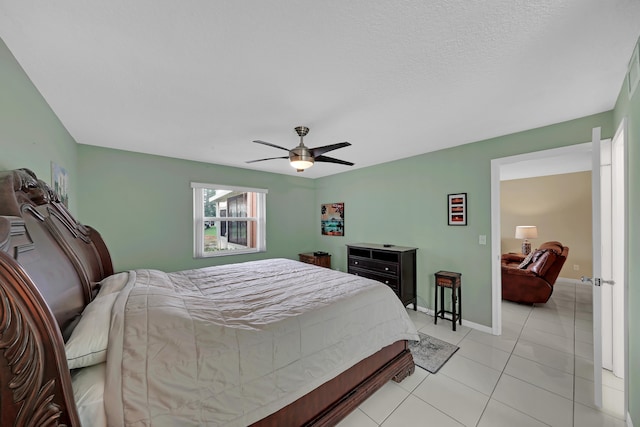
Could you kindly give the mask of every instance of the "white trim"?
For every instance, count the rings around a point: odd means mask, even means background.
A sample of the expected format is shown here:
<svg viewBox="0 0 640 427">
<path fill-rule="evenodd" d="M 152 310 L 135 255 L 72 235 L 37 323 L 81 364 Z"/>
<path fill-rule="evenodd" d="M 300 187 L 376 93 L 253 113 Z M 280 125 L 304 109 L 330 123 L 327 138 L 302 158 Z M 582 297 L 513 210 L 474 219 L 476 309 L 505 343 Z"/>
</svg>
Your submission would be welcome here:
<svg viewBox="0 0 640 427">
<path fill-rule="evenodd" d="M 206 253 L 196 258 L 201 259 L 220 257 L 235 255 L 248 254 L 266 252 L 266 250 L 250 249 L 233 249 L 235 250 L 216 251 L 218 252 Z"/>
<path fill-rule="evenodd" d="M 193 194 L 193 234 L 194 238 L 193 243 L 193 257 L 197 259 L 212 258 L 224 256 L 245 254 L 266 252 L 266 198 L 268 193 L 268 189 L 262 189 L 205 183 L 191 182 L 190 184 Z M 256 247 L 244 247 L 232 249 L 225 248 L 221 250 L 205 252 L 204 243 L 204 237 L 205 221 L 217 221 L 252 222 L 256 224 Z M 257 217 L 207 217 L 203 216 L 203 211 L 204 201 L 203 197 L 204 189 L 217 190 L 222 190 L 235 193 L 252 193 L 256 194 L 257 204 Z"/>
<path fill-rule="evenodd" d="M 197 191 L 200 189 L 192 186 L 192 190 L 193 194 L 192 198 L 193 202 L 193 206 L 192 215 L 194 243 L 193 254 L 193 258 L 200 258 L 204 255 L 202 249 L 204 246 L 204 232 L 200 232 L 197 230 L 204 230 L 204 217 L 197 214 L 203 205 L 203 191 Z"/>
<path fill-rule="evenodd" d="M 491 297 L 492 305 L 492 334 L 498 336 L 502 334 L 502 311 L 501 307 L 502 301 L 501 274 L 501 238 L 501 234 L 500 189 L 500 165 L 507 163 L 498 159 L 492 159 L 491 162 L 491 258 L 494 261 L 491 263 L 492 279 L 492 293 Z"/>
<path fill-rule="evenodd" d="M 478 330 L 485 333 L 492 334 L 492 329 L 490 327 L 473 322 L 462 319 L 462 326 L 466 326 L 470 328 Z M 426 314 L 432 317 L 434 316 L 434 310 L 423 307 L 418 305 L 416 310 Z M 412 307 L 414 306 L 410 305 Z M 450 320 L 445 320 L 448 321 Z"/>
<path fill-rule="evenodd" d="M 629 211 L 628 207 L 629 199 L 629 172 L 630 168 L 629 161 L 629 138 L 628 121 L 627 117 L 623 117 L 614 136 L 614 140 L 622 130 L 624 137 L 623 143 L 624 175 L 624 209 L 623 213 L 624 219 L 624 241 L 623 245 L 624 249 L 624 309 L 624 341 L 623 345 L 624 363 L 624 408 L 627 415 L 627 426 L 633 427 L 629 412 L 629 391 L 630 387 L 629 372 L 629 299 L 629 267 L 630 263 L 629 254 Z"/>
<path fill-rule="evenodd" d="M 191 188 L 214 189 L 242 192 L 249 192 L 262 193 L 267 194 L 269 189 L 265 189 L 246 187 L 238 186 L 222 185 L 207 183 L 191 182 L 190 185 Z"/>
<path fill-rule="evenodd" d="M 205 222 L 206 221 L 254 221 L 258 222 L 258 217 L 219 217 L 215 216 L 217 217 L 203 217 Z"/>
<path fill-rule="evenodd" d="M 592 186 L 591 196 L 592 206 L 592 249 L 593 253 L 592 260 L 592 278 L 602 278 L 602 248 L 601 244 L 602 240 L 601 226 L 602 222 L 601 201 L 602 151 L 601 127 L 594 127 L 592 130 L 592 172 L 591 176 Z M 594 374 L 593 378 L 594 384 L 594 405 L 598 408 L 602 408 L 603 401 L 602 396 L 602 295 L 601 286 L 592 286 L 593 328 L 593 368 Z"/>
</svg>

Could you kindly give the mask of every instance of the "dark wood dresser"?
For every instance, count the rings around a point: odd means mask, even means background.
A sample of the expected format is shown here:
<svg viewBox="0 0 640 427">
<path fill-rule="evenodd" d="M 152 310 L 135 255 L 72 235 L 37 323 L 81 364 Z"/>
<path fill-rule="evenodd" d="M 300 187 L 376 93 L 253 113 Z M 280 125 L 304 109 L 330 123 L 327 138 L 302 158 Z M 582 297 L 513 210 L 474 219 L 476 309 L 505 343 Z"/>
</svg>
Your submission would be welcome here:
<svg viewBox="0 0 640 427">
<path fill-rule="evenodd" d="M 331 255 L 327 253 L 310 252 L 312 253 L 299 253 L 299 261 L 302 262 L 319 266 L 329 268 L 331 268 Z"/>
<path fill-rule="evenodd" d="M 414 310 L 417 310 L 416 254 L 417 248 L 397 246 L 389 246 L 378 244 L 358 243 L 360 244 L 348 244 L 348 273 L 376 280 L 386 284 L 393 290 L 405 306 L 413 302 Z"/>
</svg>

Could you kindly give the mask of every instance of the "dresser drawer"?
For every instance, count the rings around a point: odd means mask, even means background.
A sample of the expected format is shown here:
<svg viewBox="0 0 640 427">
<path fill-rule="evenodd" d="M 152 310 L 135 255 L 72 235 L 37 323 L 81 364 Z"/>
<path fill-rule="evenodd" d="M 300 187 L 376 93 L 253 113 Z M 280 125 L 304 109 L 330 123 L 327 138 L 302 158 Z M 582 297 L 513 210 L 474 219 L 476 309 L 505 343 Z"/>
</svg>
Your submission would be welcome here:
<svg viewBox="0 0 640 427">
<path fill-rule="evenodd" d="M 398 263 L 393 263 L 375 260 L 356 257 L 349 257 L 348 260 L 349 267 L 361 268 L 373 271 L 380 272 L 388 274 L 397 275 L 398 273 Z"/>
<path fill-rule="evenodd" d="M 379 274 L 370 270 L 366 270 L 355 267 L 350 267 L 348 271 L 351 274 L 375 280 L 383 283 L 389 286 L 393 289 L 398 293 L 398 278 L 391 276 L 387 276 L 383 274 Z"/>
</svg>

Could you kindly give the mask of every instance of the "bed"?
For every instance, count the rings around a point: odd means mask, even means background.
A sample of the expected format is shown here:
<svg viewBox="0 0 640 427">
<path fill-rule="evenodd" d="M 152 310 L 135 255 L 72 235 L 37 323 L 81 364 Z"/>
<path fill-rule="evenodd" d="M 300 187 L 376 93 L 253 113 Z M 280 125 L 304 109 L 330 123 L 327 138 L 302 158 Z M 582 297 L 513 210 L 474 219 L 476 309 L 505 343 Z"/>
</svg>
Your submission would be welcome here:
<svg viewBox="0 0 640 427">
<path fill-rule="evenodd" d="M 403 306 L 388 287 L 373 281 L 292 260 L 273 259 L 170 273 L 147 269 L 115 273 L 107 247 L 97 231 L 76 221 L 50 188 L 27 169 L 0 172 L 0 425 L 53 425 L 77 426 L 88 423 L 154 425 L 246 425 L 265 426 L 334 425 L 389 380 L 401 381 L 415 370 L 407 340 L 419 338 Z M 99 341 L 96 347 L 86 351 L 86 341 Z M 104 407 L 108 415 L 102 421 L 95 419 Z"/>
</svg>

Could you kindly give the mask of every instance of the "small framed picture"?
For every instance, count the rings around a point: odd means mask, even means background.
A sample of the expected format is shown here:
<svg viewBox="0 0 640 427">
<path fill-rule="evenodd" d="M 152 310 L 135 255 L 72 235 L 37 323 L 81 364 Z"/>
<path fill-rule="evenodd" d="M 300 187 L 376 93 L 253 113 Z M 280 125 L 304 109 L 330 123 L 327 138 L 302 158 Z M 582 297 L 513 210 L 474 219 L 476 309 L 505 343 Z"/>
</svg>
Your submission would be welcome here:
<svg viewBox="0 0 640 427">
<path fill-rule="evenodd" d="M 337 203 L 321 204 L 321 231 L 322 235 L 333 236 L 344 236 L 344 203 L 342 202 Z"/>
<path fill-rule="evenodd" d="M 448 194 L 448 210 L 447 214 L 448 218 L 448 225 L 456 225 L 467 226 L 467 193 L 457 193 L 455 194 Z"/>
<path fill-rule="evenodd" d="M 68 194 L 68 185 L 69 179 L 68 175 L 67 170 L 52 161 L 51 166 L 52 181 L 53 189 L 60 199 L 64 206 L 68 208 L 69 197 Z"/>
</svg>

